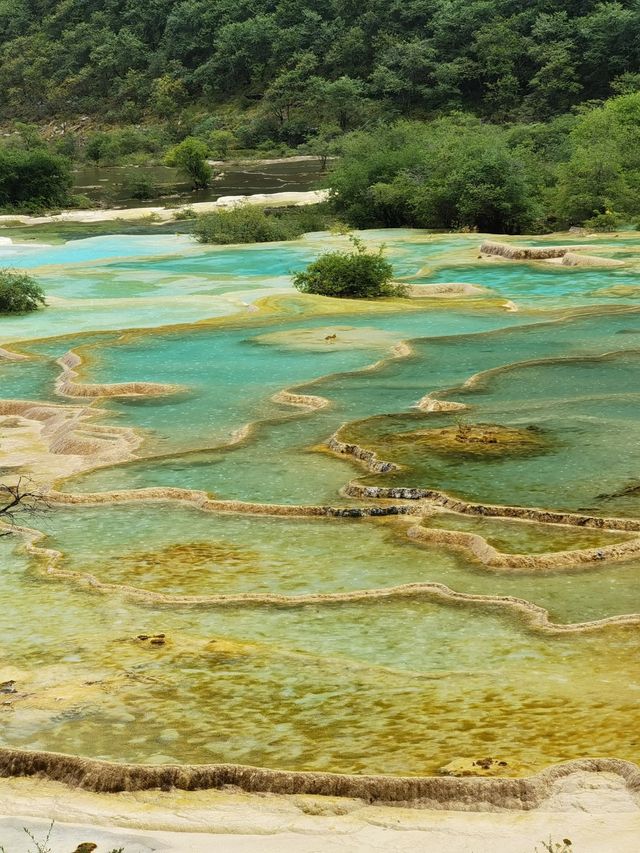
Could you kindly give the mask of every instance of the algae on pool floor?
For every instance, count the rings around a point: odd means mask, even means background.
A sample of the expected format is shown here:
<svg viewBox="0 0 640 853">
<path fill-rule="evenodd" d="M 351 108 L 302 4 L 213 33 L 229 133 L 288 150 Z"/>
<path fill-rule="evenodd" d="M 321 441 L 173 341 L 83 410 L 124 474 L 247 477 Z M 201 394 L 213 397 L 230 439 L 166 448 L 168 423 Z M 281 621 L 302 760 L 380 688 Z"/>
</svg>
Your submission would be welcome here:
<svg viewBox="0 0 640 853">
<path fill-rule="evenodd" d="M 638 540 L 640 536 L 638 343 L 640 331 L 633 293 L 625 289 L 640 258 L 640 237 L 618 241 L 612 253 L 626 255 L 623 269 L 571 269 L 477 260 L 478 235 L 438 235 L 402 230 L 364 233 L 371 245 L 385 241 L 399 276 L 418 285 L 465 281 L 488 288 L 487 294 L 367 303 L 302 298 L 291 292 L 289 274 L 344 238 L 318 234 L 278 246 L 205 248 L 173 235 L 108 236 L 51 247 L 1 247 L 17 266 L 36 269 L 53 297 L 47 312 L 1 323 L 0 346 L 16 341 L 27 359 L 1 363 L 2 400 L 34 402 L 18 415 L 59 457 L 82 448 L 81 468 L 56 468 L 32 458 L 33 476 L 57 490 L 50 514 L 27 523 L 41 532 L 1 538 L 3 610 L 0 681 L 15 682 L 6 696 L 2 744 L 132 762 L 234 762 L 280 768 L 363 773 L 432 774 L 461 758 L 500 757 L 507 777 L 587 755 L 639 760 L 633 720 L 637 690 Z M 421 486 L 479 502 L 583 513 L 562 525 L 439 512 L 427 501 L 386 501 L 341 491 L 350 480 L 378 486 Z M 362 454 L 336 456 L 326 445 L 333 434 L 398 466 L 381 474 L 364 471 Z M 81 400 L 59 397 L 62 357 L 79 385 L 102 386 L 102 397 Z M 95 454 L 96 439 L 115 442 L 127 432 L 136 439 L 117 466 Z M 0 441 L 4 476 L 20 476 L 30 462 Z M 461 403 L 464 409 L 450 413 L 415 408 L 423 398 Z M 465 535 L 503 555 L 499 562 L 484 561 Z M 462 536 L 431 542 L 411 532 L 430 529 Z M 81 475 L 51 482 L 56 470 L 83 470 Z M 313 505 L 333 507 L 328 517 L 308 516 Z M 599 530 L 599 516 L 623 517 Z M 515 299 L 518 311 L 505 311 L 505 299 Z M 582 563 L 568 554 L 589 551 Z"/>
</svg>

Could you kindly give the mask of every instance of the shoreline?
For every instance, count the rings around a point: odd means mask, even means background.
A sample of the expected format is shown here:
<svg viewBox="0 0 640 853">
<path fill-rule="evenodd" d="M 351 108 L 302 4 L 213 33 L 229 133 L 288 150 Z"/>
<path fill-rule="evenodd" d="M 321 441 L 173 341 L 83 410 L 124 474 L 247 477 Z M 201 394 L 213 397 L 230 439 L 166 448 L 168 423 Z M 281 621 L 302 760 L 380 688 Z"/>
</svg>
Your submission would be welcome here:
<svg viewBox="0 0 640 853">
<path fill-rule="evenodd" d="M 222 160 L 208 159 L 207 163 L 212 166 L 247 166 L 256 165 L 261 166 L 285 164 L 289 163 L 312 162 L 320 163 L 322 159 L 319 155 L 300 155 L 286 156 L 271 158 L 243 158 Z M 334 156 L 327 157 L 327 161 L 332 161 L 339 158 Z"/>
<path fill-rule="evenodd" d="M 159 849 L 176 853 L 246 853 L 253 850 L 262 853 L 357 853 L 378 849 L 390 853 L 407 853 L 419 850 L 457 853 L 532 853 L 543 850 L 542 842 L 570 839 L 577 853 L 598 853 L 614 849 L 619 853 L 635 853 L 640 832 L 640 809 L 637 798 L 611 773 L 576 772 L 555 783 L 537 807 L 525 812 L 465 812 L 453 810 L 438 811 L 378 805 L 355 798 L 346 799 L 308 795 L 248 794 L 238 790 L 181 792 L 177 790 L 111 794 L 97 794 L 41 779 L 0 779 L 0 840 L 11 849 L 22 849 L 26 828 L 38 839 L 43 839 L 54 821 L 49 844 L 52 853 L 67 853 L 83 842 L 97 843 L 102 851 L 123 847 L 126 853 L 150 853 Z"/>
<path fill-rule="evenodd" d="M 59 213 L 40 216 L 21 214 L 10 214 L 0 215 L 0 227 L 18 224 L 23 225 L 39 225 L 60 222 L 90 223 L 121 220 L 126 221 L 152 219 L 158 222 L 165 222 L 173 220 L 177 212 L 187 209 L 197 214 L 202 214 L 235 207 L 243 204 L 273 206 L 303 206 L 317 204 L 327 200 L 329 191 L 325 189 L 320 190 L 261 193 L 250 195 L 222 196 L 215 201 L 187 203 L 173 207 L 158 206 L 117 208 L 84 210 L 64 210 Z"/>
</svg>

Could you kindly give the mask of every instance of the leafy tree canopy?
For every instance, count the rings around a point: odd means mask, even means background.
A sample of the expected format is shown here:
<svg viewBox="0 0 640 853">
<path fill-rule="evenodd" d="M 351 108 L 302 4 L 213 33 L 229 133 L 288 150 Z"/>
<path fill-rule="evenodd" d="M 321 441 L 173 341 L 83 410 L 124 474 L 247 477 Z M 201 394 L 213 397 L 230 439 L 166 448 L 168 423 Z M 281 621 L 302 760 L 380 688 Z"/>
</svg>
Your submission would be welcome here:
<svg viewBox="0 0 640 853">
<path fill-rule="evenodd" d="M 194 137 L 188 137 L 170 149 L 165 157 L 167 165 L 176 167 L 191 179 L 194 189 L 206 188 L 211 179 L 211 170 L 207 163 L 206 159 L 208 152 L 208 147 L 203 141 Z"/>
<path fill-rule="evenodd" d="M 338 0 L 164 0 L 48 0 L 0 0 L 0 110 L 6 118 L 33 120 L 86 113 L 117 120 L 153 115 L 170 121 L 191 104 L 255 103 L 264 98 L 282 125 L 294 118 L 312 132 L 319 123 L 336 124 L 344 131 L 360 126 L 370 112 L 417 117 L 464 109 L 495 121 L 545 119 L 564 112 L 580 102 L 638 90 L 640 59 L 640 6 L 636 0 L 444 0 L 362 0 L 357 4 Z"/>
</svg>

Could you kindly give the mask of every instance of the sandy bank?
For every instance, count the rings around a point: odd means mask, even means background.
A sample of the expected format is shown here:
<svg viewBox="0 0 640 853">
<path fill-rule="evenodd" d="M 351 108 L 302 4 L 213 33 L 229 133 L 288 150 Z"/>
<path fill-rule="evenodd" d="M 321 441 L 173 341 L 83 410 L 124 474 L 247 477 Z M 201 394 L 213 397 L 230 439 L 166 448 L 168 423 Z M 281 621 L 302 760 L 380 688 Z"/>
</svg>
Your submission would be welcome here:
<svg viewBox="0 0 640 853">
<path fill-rule="evenodd" d="M 225 160 L 215 160 L 211 159 L 206 162 L 213 166 L 258 166 L 283 164 L 305 162 L 316 162 L 320 168 L 321 158 L 315 155 L 295 155 L 295 156 L 255 159 L 245 158 Z M 327 160 L 330 161 L 337 159 L 336 157 L 328 157 Z"/>
<path fill-rule="evenodd" d="M 36 225 L 59 222 L 69 222 L 88 223 L 119 220 L 138 220 L 152 217 L 157 221 L 171 221 L 178 210 L 186 208 L 200 214 L 228 208 L 243 204 L 277 206 L 300 206 L 316 204 L 326 200 L 328 196 L 328 189 L 300 192 L 284 192 L 231 196 L 223 196 L 214 201 L 193 203 L 171 208 L 160 206 L 95 210 L 67 210 L 57 214 L 41 216 L 17 215 L 8 215 L 0 216 L 0 226 L 18 223 L 26 225 Z"/>
<path fill-rule="evenodd" d="M 51 853 L 69 853 L 84 841 L 98 844 L 97 853 L 123 847 L 126 853 L 146 853 L 155 849 L 177 853 L 246 853 L 321 853 L 383 850 L 387 853 L 439 851 L 451 853 L 531 853 L 542 848 L 541 841 L 571 839 L 573 848 L 580 853 L 602 853 L 611 849 L 619 853 L 635 853 L 640 832 L 640 815 L 637 799 L 616 774 L 577 772 L 556 782 L 536 809 L 525 812 L 480 813 L 423 810 L 369 805 L 364 800 L 302 795 L 286 796 L 246 794 L 240 791 L 146 792 L 99 795 L 43 780 L 9 779 L 0 780 L 0 841 L 8 851 L 25 849 L 25 826 L 39 839 L 45 838 L 51 819 L 55 820 L 50 840 Z"/>
</svg>

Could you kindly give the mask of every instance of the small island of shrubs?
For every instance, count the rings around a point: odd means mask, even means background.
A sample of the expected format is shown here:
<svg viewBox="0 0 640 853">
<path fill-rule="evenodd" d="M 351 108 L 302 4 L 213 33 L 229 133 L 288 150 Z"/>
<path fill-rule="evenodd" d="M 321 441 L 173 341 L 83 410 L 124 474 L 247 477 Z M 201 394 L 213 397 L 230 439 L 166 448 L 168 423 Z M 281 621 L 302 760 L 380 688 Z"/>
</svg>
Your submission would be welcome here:
<svg viewBox="0 0 640 853">
<path fill-rule="evenodd" d="M 318 204 L 307 207 L 283 208 L 266 211 L 262 208 L 245 203 L 226 209 L 218 210 L 198 217 L 194 229 L 194 235 L 200 243 L 225 245 L 236 244 L 274 242 L 296 239 L 305 233 L 328 229 L 334 218 L 326 204 Z"/>
<path fill-rule="evenodd" d="M 304 293 L 341 298 L 375 298 L 389 296 L 401 296 L 405 294 L 405 288 L 393 281 L 393 269 L 390 263 L 384 258 L 383 247 L 375 251 L 368 250 L 362 241 L 356 237 L 350 237 L 354 250 L 329 252 L 322 255 L 308 266 L 306 270 L 295 274 L 293 280 L 294 287 Z"/>
<path fill-rule="evenodd" d="M 12 270 L 5 269 L 0 271 L 0 314 L 19 314 L 34 311 L 46 304 L 44 291 L 30 275 Z"/>
</svg>

